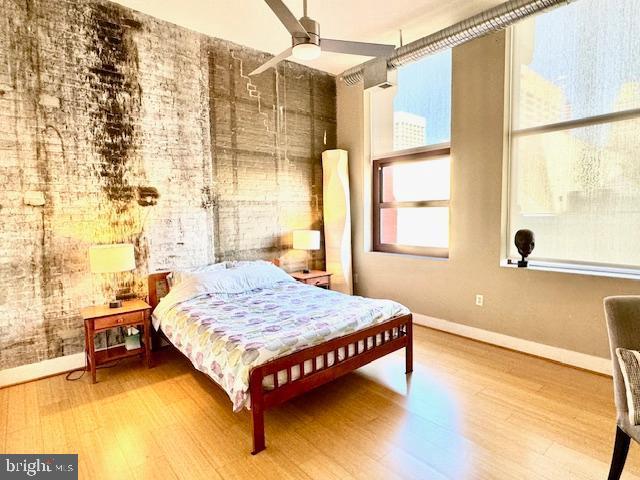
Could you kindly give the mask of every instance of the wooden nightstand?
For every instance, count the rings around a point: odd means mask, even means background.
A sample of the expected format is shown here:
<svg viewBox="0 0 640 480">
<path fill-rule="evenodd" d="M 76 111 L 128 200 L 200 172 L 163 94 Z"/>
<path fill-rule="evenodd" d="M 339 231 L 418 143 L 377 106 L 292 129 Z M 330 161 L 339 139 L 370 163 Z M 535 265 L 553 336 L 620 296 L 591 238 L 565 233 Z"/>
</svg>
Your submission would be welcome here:
<svg viewBox="0 0 640 480">
<path fill-rule="evenodd" d="M 291 276 L 299 282 L 320 287 L 321 288 L 330 289 L 331 285 L 331 276 L 332 274 L 325 271 L 312 270 L 308 273 L 298 272 L 294 272 L 290 274 Z"/>
<path fill-rule="evenodd" d="M 96 368 L 100 365 L 130 356 L 143 355 L 148 369 L 150 366 L 150 342 L 151 324 L 150 320 L 151 306 L 141 300 L 124 301 L 122 308 L 110 308 L 106 306 L 93 306 L 82 309 L 81 314 L 84 320 L 85 334 L 85 349 L 87 361 L 87 366 L 91 372 L 92 382 L 96 384 Z M 129 351 L 123 346 L 97 351 L 95 349 L 94 337 L 97 332 L 105 331 L 109 329 L 123 326 L 143 326 L 143 346 Z"/>
</svg>

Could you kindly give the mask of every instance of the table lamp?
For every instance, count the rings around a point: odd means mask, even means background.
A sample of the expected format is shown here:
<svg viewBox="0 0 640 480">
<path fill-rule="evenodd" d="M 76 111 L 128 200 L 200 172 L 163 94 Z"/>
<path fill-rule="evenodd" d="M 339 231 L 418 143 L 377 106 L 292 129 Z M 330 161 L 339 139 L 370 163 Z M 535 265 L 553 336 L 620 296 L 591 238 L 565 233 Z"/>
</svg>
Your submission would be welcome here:
<svg viewBox="0 0 640 480">
<path fill-rule="evenodd" d="M 300 250 L 320 250 L 320 232 L 315 230 L 297 230 L 293 232 L 293 249 Z M 303 269 L 303 273 L 309 273 L 309 268 L 308 253 L 307 255 L 306 268 Z"/>
<path fill-rule="evenodd" d="M 92 273 L 115 273 L 133 270 L 136 268 L 133 244 L 110 244 L 106 245 L 98 245 L 90 247 L 89 252 L 90 269 Z M 118 308 L 122 306 L 122 301 L 118 299 L 114 289 L 113 297 L 109 301 L 109 308 Z"/>
</svg>

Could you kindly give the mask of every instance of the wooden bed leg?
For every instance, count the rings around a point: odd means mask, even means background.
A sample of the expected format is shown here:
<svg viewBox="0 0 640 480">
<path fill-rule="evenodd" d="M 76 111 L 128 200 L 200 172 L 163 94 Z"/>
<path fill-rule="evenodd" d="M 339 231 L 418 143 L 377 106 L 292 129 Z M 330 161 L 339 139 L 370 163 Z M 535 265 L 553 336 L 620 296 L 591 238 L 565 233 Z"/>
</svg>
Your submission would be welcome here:
<svg viewBox="0 0 640 480">
<path fill-rule="evenodd" d="M 405 327 L 406 331 L 405 331 L 407 339 L 407 344 L 405 348 L 406 374 L 413 372 L 413 334 L 412 317 L 408 322 Z"/>
<path fill-rule="evenodd" d="M 255 455 L 260 452 L 266 448 L 265 442 L 264 421 L 264 412 L 261 405 L 258 408 L 256 404 L 252 404 L 252 424 L 253 442 L 253 446 L 252 455 Z"/>
<path fill-rule="evenodd" d="M 151 349 L 153 352 L 157 352 L 160 348 L 161 342 L 161 336 L 160 334 L 152 325 L 150 329 L 151 341 Z"/>
<path fill-rule="evenodd" d="M 264 411 L 262 377 L 258 372 L 252 371 L 250 375 L 250 387 L 251 405 L 252 425 L 253 445 L 252 456 L 257 454 L 266 448 L 265 440 L 264 421 Z"/>
</svg>

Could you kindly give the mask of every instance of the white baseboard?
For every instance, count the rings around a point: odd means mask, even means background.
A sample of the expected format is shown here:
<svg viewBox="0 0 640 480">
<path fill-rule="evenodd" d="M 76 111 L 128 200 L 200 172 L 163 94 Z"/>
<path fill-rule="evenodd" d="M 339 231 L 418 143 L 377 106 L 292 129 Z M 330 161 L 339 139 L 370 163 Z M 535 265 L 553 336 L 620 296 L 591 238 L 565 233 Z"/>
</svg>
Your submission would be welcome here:
<svg viewBox="0 0 640 480">
<path fill-rule="evenodd" d="M 424 315 L 413 312 L 414 323 L 420 325 L 522 352 L 602 374 L 611 375 L 611 359 L 598 357 L 547 345 L 482 329 Z M 16 367 L 0 371 L 0 388 L 74 370 L 85 366 L 85 355 L 83 351 L 75 354 L 54 358 L 31 364 Z"/>
<path fill-rule="evenodd" d="M 62 373 L 85 367 L 85 352 L 78 353 L 46 360 L 32 364 L 24 365 L 0 371 L 0 388 L 30 381 L 45 377 Z"/>
<path fill-rule="evenodd" d="M 607 375 L 612 375 L 612 367 L 610 359 L 590 355 L 547 345 L 478 328 L 420 314 L 413 313 L 414 324 L 420 325 L 458 335 L 491 344 L 526 353 L 583 369 Z"/>
</svg>

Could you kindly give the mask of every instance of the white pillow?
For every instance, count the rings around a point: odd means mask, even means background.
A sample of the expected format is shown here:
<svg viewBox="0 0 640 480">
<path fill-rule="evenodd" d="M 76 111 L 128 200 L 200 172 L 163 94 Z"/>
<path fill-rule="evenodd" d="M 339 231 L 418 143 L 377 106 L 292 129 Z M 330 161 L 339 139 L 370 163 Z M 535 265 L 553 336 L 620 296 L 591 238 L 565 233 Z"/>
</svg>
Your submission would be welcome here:
<svg viewBox="0 0 640 480">
<path fill-rule="evenodd" d="M 204 290 L 208 293 L 229 294 L 242 293 L 261 288 L 268 288 L 279 282 L 291 282 L 295 281 L 291 276 L 279 268 L 268 262 L 259 261 L 255 262 L 250 262 L 239 266 L 222 270 L 206 271 L 190 273 L 184 278 L 183 283 L 195 286 L 200 290 Z"/>
<path fill-rule="evenodd" d="M 226 261 L 221 263 L 217 263 L 200 266 L 184 269 L 177 270 L 170 273 L 167 277 L 169 284 L 170 288 L 172 288 L 183 282 L 193 274 L 198 273 L 205 272 L 218 271 L 226 269 Z"/>
<path fill-rule="evenodd" d="M 165 296 L 160 301 L 153 314 L 155 318 L 161 320 L 171 308 L 181 303 L 206 294 L 238 294 L 261 288 L 268 288 L 280 282 L 296 282 L 291 276 L 276 266 L 268 262 L 253 262 L 234 268 L 195 272 L 190 273 Z"/>
<path fill-rule="evenodd" d="M 273 265 L 273 263 L 262 260 L 255 260 L 251 261 L 243 260 L 234 260 L 232 261 L 225 261 L 226 268 L 231 269 L 240 267 L 244 267 L 249 265 L 253 265 L 268 264 Z"/>
</svg>

